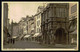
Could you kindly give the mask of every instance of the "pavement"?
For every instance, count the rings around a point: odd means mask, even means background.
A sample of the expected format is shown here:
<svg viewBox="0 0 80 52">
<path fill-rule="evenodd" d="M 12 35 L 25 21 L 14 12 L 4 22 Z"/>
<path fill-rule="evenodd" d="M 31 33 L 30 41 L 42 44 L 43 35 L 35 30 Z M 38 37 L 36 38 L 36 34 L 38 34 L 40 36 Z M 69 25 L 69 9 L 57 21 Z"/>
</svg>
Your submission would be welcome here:
<svg viewBox="0 0 80 52">
<path fill-rule="evenodd" d="M 4 48 L 18 48 L 22 49 L 29 48 L 76 48 L 76 45 L 62 45 L 58 44 L 54 45 L 40 44 L 36 42 L 31 41 L 19 40 L 21 41 L 17 41 L 13 44 L 4 45 Z"/>
</svg>

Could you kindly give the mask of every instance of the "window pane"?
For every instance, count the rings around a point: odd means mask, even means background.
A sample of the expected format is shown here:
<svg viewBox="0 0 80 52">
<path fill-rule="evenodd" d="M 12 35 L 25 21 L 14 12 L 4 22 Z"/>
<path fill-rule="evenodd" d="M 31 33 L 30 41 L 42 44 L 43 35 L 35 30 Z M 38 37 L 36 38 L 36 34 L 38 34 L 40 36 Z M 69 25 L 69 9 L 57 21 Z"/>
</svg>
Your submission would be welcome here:
<svg viewBox="0 0 80 52">
<path fill-rule="evenodd" d="M 56 8 L 56 16 L 59 17 L 60 17 L 59 14 L 60 10 L 59 12 L 59 8 Z"/>
</svg>

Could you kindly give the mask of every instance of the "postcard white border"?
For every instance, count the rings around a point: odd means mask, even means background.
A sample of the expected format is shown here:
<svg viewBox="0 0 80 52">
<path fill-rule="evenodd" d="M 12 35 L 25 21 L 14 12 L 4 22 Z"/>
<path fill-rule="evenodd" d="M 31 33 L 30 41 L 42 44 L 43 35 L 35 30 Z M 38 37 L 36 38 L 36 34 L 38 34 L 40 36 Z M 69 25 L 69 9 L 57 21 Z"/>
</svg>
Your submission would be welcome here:
<svg viewBox="0 0 80 52">
<path fill-rule="evenodd" d="M 1 33 L 2 31 L 1 37 L 2 41 L 1 39 L 1 47 L 2 51 L 35 51 L 33 50 L 38 51 L 77 51 L 78 49 L 79 44 L 78 43 L 79 43 L 79 39 L 78 28 L 79 20 L 78 22 L 79 18 L 79 11 L 78 13 L 79 9 L 79 2 L 75 1 L 77 2 L 73 1 L 70 2 L 66 1 L 52 1 L 48 2 L 50 1 L 46 2 L 45 1 L 43 2 L 35 2 L 31 1 L 33 2 L 29 1 L 24 2 L 20 1 L 22 2 L 18 1 L 15 1 L 17 2 L 13 1 L 12 2 L 10 1 L 6 2 L 8 1 L 2 1 L 2 17 L 1 15 L 2 19 L 1 18 L 2 23 L 1 26 L 2 24 L 2 29 Z M 77 3 L 77 10 L 78 8 L 77 12 L 77 48 L 75 49 L 69 49 L 71 48 L 67 49 L 60 49 L 62 48 L 58 49 L 59 48 L 55 49 L 56 48 L 48 49 L 50 48 L 46 49 L 40 49 L 42 48 L 38 49 L 3 49 L 3 3 L 18 3 L 16 2 L 23 3 Z"/>
</svg>

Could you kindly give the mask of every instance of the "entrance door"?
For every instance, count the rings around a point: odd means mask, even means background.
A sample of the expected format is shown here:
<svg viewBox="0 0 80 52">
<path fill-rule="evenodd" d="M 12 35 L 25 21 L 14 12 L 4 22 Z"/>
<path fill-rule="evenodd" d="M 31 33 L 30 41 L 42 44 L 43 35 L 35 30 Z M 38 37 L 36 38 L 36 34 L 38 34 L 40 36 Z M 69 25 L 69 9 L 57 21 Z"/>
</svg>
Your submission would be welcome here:
<svg viewBox="0 0 80 52">
<path fill-rule="evenodd" d="M 60 28 L 56 30 L 55 35 L 55 43 L 58 44 L 65 44 L 66 42 L 66 37 L 65 30 L 62 28 Z"/>
</svg>

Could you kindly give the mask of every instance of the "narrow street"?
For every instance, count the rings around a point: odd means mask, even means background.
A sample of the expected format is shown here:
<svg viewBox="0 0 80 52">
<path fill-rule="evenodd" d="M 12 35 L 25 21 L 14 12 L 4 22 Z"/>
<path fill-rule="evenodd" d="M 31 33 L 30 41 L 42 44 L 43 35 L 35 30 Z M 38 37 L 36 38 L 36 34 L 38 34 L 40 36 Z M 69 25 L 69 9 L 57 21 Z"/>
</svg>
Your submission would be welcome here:
<svg viewBox="0 0 80 52">
<path fill-rule="evenodd" d="M 8 48 L 45 48 L 45 46 L 43 46 L 36 42 L 34 42 L 22 40 L 23 41 L 17 41 L 13 44 L 6 45 L 3 47 Z"/>
<path fill-rule="evenodd" d="M 31 41 L 19 40 L 21 41 L 17 41 L 13 44 L 9 44 L 4 46 L 4 48 L 19 48 L 17 49 L 21 48 L 19 49 L 31 48 L 29 49 L 34 48 L 77 48 L 75 46 L 77 45 L 58 45 L 60 44 L 52 45 L 42 45 L 36 42 Z"/>
</svg>

